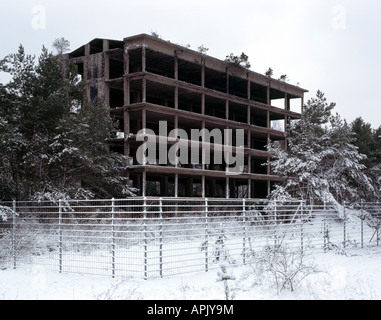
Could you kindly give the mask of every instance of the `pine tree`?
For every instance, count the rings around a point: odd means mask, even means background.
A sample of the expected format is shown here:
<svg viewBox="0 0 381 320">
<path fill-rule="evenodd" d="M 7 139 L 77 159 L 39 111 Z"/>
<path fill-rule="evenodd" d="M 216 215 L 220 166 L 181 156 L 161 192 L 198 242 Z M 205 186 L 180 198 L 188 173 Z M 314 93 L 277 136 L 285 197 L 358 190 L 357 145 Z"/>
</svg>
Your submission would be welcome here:
<svg viewBox="0 0 381 320">
<path fill-rule="evenodd" d="M 130 193 L 120 172 L 125 160 L 123 156 L 107 152 L 104 143 L 115 135 L 115 124 L 106 106 L 99 101 L 87 101 L 84 86 L 77 74 L 76 66 L 71 65 L 64 74 L 60 65 L 60 56 L 55 56 L 44 47 L 37 63 L 34 57 L 26 55 L 21 45 L 17 54 L 9 55 L 0 62 L 0 70 L 7 72 L 12 76 L 12 80 L 0 89 L 0 129 L 1 133 L 0 144 L 0 182 L 6 186 L 6 190 L 0 189 L 0 198 L 25 199 L 61 199 L 99 197 L 120 197 Z"/>
<path fill-rule="evenodd" d="M 287 133 L 288 146 L 287 150 L 282 149 L 279 144 L 273 143 L 268 146 L 268 150 L 272 154 L 273 158 L 270 162 L 273 172 L 284 178 L 284 182 L 276 187 L 271 196 L 278 199 L 291 197 L 300 198 L 310 203 L 326 200 L 339 208 L 342 201 L 358 200 L 358 197 L 373 189 L 369 180 L 363 172 L 365 167 L 361 162 L 365 158 L 352 143 L 353 135 L 350 126 L 337 115 L 332 115 L 335 103 L 328 103 L 323 93 L 318 91 L 316 97 L 308 101 L 304 109 L 301 119 L 290 123 Z M 358 191 L 362 189 L 363 193 Z"/>
<path fill-rule="evenodd" d="M 364 153 L 367 157 L 363 162 L 367 168 L 365 171 L 371 180 L 375 187 L 376 191 L 373 198 L 376 199 L 381 196 L 381 130 L 381 126 L 376 130 L 371 128 L 371 124 L 367 123 L 360 117 L 354 120 L 351 125 L 352 129 L 355 134 L 355 138 L 353 142 L 359 149 L 360 152 Z"/>
</svg>

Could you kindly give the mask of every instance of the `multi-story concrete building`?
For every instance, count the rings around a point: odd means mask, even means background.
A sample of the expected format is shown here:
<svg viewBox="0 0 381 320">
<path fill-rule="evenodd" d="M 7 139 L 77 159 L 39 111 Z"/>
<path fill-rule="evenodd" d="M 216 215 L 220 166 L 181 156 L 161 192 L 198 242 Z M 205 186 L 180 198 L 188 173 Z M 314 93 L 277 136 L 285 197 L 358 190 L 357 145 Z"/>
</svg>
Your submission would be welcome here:
<svg viewBox="0 0 381 320">
<path fill-rule="evenodd" d="M 188 197 L 265 198 L 273 186 L 280 178 L 272 174 L 270 166 L 265 164 L 270 158 L 265 146 L 271 141 L 278 141 L 285 145 L 284 129 L 288 121 L 300 118 L 306 90 L 189 49 L 145 34 L 125 38 L 123 41 L 95 39 L 67 55 L 67 59 L 76 64 L 87 86 L 88 98 L 93 99 L 97 96 L 110 107 L 111 114 L 119 120 L 120 132 L 117 139 L 109 142 L 109 149 L 123 154 L 129 158 L 125 170 L 130 185 L 140 190 L 140 195 Z M 221 129 L 244 130 L 244 146 L 232 146 L 243 151 L 244 162 L 241 175 L 229 175 L 224 164 L 208 163 L 195 163 L 161 164 L 154 161 L 139 163 L 136 157 L 137 150 L 144 142 L 137 140 L 137 134 L 142 129 L 151 129 L 159 136 L 159 121 L 166 121 L 169 130 L 182 129 L 190 135 L 191 129 Z M 156 140 L 157 144 L 165 142 L 168 149 L 179 140 L 161 137 Z M 214 144 L 209 151 L 213 155 L 219 147 Z M 201 153 L 205 146 L 202 140 L 198 142 Z M 182 139 L 182 144 L 191 143 Z"/>
</svg>

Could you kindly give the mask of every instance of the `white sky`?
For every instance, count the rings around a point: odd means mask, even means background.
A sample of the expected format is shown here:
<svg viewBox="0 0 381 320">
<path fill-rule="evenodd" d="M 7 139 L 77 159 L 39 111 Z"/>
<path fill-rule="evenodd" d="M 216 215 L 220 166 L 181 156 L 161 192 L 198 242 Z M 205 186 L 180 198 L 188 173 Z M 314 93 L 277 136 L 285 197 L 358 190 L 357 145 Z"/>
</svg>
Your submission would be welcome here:
<svg viewBox="0 0 381 320">
<path fill-rule="evenodd" d="M 337 102 L 336 111 L 349 122 L 360 116 L 375 128 L 381 126 L 381 64 L 378 60 L 381 56 L 381 1 L 371 0 L 233 0 L 191 0 L 101 0 L 2 0 L 0 14 L 0 58 L 17 51 L 18 45 L 23 43 L 28 53 L 39 55 L 43 44 L 50 49 L 54 38 L 64 37 L 70 41 L 72 51 L 95 38 L 107 38 L 121 40 L 125 37 L 155 31 L 165 40 L 184 45 L 189 44 L 195 51 L 201 44 L 209 49 L 208 54 L 220 59 L 231 53 L 238 55 L 244 51 L 249 57 L 253 71 L 263 73 L 271 66 L 274 70 L 274 78 L 287 73 L 291 84 L 297 84 L 310 91 L 305 97 L 314 96 L 317 90 L 324 91 L 329 102 Z"/>
</svg>

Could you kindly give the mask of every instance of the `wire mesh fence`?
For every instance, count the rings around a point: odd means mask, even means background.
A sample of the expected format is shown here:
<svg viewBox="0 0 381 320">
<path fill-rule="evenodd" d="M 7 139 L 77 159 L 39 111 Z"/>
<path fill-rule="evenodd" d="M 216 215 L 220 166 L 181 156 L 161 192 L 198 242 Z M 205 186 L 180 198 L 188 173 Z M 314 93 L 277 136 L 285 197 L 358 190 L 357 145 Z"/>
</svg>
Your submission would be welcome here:
<svg viewBox="0 0 381 320">
<path fill-rule="evenodd" d="M 341 250 L 353 246 L 361 247 L 379 245 L 379 229 L 381 225 L 381 206 L 377 203 L 361 203 L 343 206 L 339 209 L 324 203 L 306 206 L 303 201 L 296 201 L 279 203 L 253 199 L 158 198 L 131 198 L 122 200 L 102 200 L 43 202 L 16 202 L 0 204 L 0 217 L 5 219 L 0 225 L 0 267 L 22 268 L 29 266 L 41 266 L 46 269 L 67 272 L 148 279 L 191 272 L 206 271 L 218 267 L 222 261 L 236 265 L 248 263 L 252 255 L 266 247 L 275 247 L 285 245 L 303 250 Z"/>
</svg>

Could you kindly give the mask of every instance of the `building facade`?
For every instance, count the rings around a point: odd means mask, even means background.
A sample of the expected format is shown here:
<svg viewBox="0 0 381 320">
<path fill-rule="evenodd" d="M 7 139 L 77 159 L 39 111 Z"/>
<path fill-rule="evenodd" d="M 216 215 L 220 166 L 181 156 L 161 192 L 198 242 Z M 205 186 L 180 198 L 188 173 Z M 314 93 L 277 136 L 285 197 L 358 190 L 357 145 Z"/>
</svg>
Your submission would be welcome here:
<svg viewBox="0 0 381 320">
<path fill-rule="evenodd" d="M 65 56 L 67 60 L 77 65 L 79 73 L 85 82 L 89 99 L 100 98 L 110 107 L 111 114 L 119 120 L 120 131 L 116 139 L 109 141 L 108 146 L 112 151 L 124 154 L 128 159 L 123 173 L 127 176 L 129 185 L 138 189 L 141 196 L 205 197 L 242 198 L 266 198 L 274 184 L 281 179 L 272 174 L 270 166 L 266 164 L 270 157 L 265 146 L 271 141 L 279 141 L 284 147 L 286 144 L 284 132 L 288 121 L 300 118 L 306 90 L 192 50 L 145 34 L 125 38 L 121 41 L 102 39 L 96 39 Z M 187 139 L 182 136 L 180 145 L 199 150 L 199 162 L 190 160 L 177 163 L 154 161 L 140 161 L 136 156 L 144 141 L 139 138 L 139 133 L 155 133 L 157 149 L 157 161 L 160 157 L 159 150 L 170 150 L 175 144 L 179 145 L 179 138 L 177 134 L 179 130 L 188 134 Z M 220 149 L 216 142 L 207 144 L 203 138 L 192 140 L 191 131 L 197 129 L 201 132 L 211 132 L 215 129 L 219 129 L 225 142 L 227 129 L 231 129 L 232 135 L 230 139 L 233 155 L 241 151 L 243 162 L 238 175 L 231 175 L 228 171 L 229 164 L 213 162 L 214 156 Z M 175 137 L 160 136 L 159 124 L 166 124 L 168 132 L 175 132 Z M 243 133 L 243 145 L 236 146 L 234 132 Z M 208 149 L 210 162 L 205 163 L 205 149 Z"/>
</svg>

